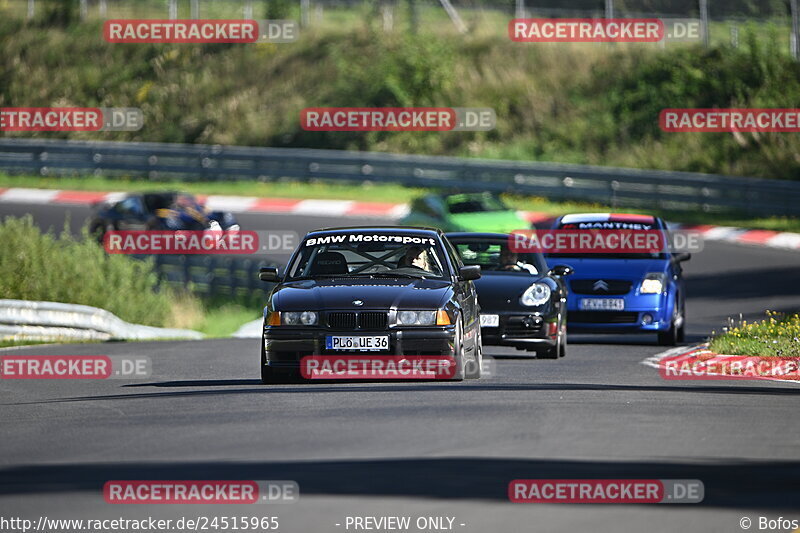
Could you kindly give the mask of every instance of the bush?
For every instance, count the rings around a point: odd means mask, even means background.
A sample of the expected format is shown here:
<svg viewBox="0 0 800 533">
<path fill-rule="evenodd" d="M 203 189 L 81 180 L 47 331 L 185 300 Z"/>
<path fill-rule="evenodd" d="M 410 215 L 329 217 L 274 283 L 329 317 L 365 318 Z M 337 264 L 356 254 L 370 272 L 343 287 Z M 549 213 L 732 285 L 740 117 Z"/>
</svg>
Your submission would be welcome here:
<svg viewBox="0 0 800 533">
<path fill-rule="evenodd" d="M 82 304 L 106 309 L 127 322 L 164 327 L 170 318 L 171 294 L 157 290 L 157 280 L 150 262 L 136 260 L 123 255 L 108 255 L 85 231 L 82 239 L 74 239 L 66 229 L 60 236 L 42 232 L 35 226 L 30 215 L 22 218 L 6 217 L 0 224 L 0 269 L 0 294 L 4 298 Z"/>
</svg>

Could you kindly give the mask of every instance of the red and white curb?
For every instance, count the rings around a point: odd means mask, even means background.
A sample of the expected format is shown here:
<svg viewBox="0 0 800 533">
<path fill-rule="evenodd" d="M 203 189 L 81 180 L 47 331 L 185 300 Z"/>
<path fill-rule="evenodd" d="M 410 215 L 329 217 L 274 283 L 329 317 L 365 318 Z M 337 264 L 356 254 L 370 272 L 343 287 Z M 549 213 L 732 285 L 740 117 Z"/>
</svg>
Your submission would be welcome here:
<svg viewBox="0 0 800 533">
<path fill-rule="evenodd" d="M 229 211 L 236 213 L 255 213 L 337 217 L 399 219 L 408 213 L 408 204 L 384 202 L 367 202 L 340 200 L 266 198 L 240 196 L 198 195 L 198 199 L 204 202 L 209 209 Z M 693 230 L 701 233 L 705 240 L 726 242 L 779 249 L 800 251 L 800 233 L 753 230 L 732 227 L 707 225 L 685 226 L 676 224 L 671 226 L 677 229 Z M 91 205 L 98 202 L 114 202 L 125 196 L 125 192 L 103 192 L 16 188 L 0 188 L 0 203 Z M 533 224 L 544 224 L 555 219 L 554 215 L 540 212 L 518 211 L 520 217 Z"/>
<path fill-rule="evenodd" d="M 408 211 L 408 206 L 404 204 L 381 202 L 365 202 L 334 200 L 266 198 L 238 196 L 196 195 L 209 209 L 228 211 L 236 213 L 280 213 L 289 215 L 312 216 L 330 216 L 401 219 Z M 128 193 L 120 192 L 101 192 L 16 188 L 0 189 L 0 203 L 83 205 L 90 205 L 100 202 L 116 202 Z"/>
<path fill-rule="evenodd" d="M 728 358 L 741 356 L 735 356 L 718 354 L 710 350 L 707 343 L 686 347 L 676 347 L 647 358 L 641 362 L 641 364 L 660 371 L 664 366 L 664 360 L 671 359 L 678 362 L 679 365 L 684 362 L 689 363 L 713 364 L 714 362 L 723 361 Z M 751 378 L 745 381 L 760 381 L 765 380 L 800 385 L 800 381 L 763 376 Z M 736 381 L 742 381 L 746 379 L 705 371 L 706 376 L 728 377 Z M 760 357 L 753 357 L 754 360 L 760 360 Z"/>
<path fill-rule="evenodd" d="M 704 240 L 713 241 L 720 241 L 755 246 L 793 250 L 800 250 L 800 233 L 771 231 L 767 230 L 751 230 L 733 227 L 721 226 L 701 225 L 699 226 L 680 226 L 680 229 L 696 231 L 702 235 Z"/>
</svg>

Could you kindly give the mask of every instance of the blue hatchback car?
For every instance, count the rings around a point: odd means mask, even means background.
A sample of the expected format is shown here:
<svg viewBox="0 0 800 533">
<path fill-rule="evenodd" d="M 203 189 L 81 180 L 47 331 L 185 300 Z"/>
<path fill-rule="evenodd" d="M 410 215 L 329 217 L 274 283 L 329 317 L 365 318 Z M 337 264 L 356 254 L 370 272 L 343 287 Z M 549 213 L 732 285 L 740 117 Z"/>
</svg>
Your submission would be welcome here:
<svg viewBox="0 0 800 533">
<path fill-rule="evenodd" d="M 685 322 L 685 295 L 681 263 L 691 258 L 689 253 L 670 253 L 665 246 L 663 251 L 655 253 L 560 253 L 547 255 L 548 263 L 568 264 L 575 271 L 568 281 L 567 324 L 569 332 L 613 333 L 650 332 L 657 333 L 659 345 L 674 345 L 684 340 Z M 602 214 L 592 213 L 563 215 L 555 221 L 553 228 L 566 230 L 601 229 L 634 230 L 668 230 L 663 220 L 652 216 L 633 214 Z"/>
</svg>

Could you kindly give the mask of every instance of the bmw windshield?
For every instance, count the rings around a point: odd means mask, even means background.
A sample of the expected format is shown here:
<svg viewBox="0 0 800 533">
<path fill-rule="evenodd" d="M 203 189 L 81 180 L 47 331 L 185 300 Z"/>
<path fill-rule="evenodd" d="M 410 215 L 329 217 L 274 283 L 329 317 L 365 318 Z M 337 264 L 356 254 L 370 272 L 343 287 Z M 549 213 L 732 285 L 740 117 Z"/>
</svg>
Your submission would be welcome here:
<svg viewBox="0 0 800 533">
<path fill-rule="evenodd" d="M 349 233 L 313 234 L 306 239 L 292 261 L 287 271 L 287 281 L 325 277 L 347 278 L 368 277 L 417 278 L 422 279 L 449 279 L 450 273 L 442 248 L 436 240 L 428 237 L 408 235 Z"/>
</svg>

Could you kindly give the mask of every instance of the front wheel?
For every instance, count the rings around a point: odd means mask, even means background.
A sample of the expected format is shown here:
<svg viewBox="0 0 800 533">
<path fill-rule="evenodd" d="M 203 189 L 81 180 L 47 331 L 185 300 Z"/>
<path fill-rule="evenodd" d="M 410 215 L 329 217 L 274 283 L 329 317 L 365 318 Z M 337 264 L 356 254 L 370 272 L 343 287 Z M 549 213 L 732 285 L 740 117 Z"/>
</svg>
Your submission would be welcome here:
<svg viewBox="0 0 800 533">
<path fill-rule="evenodd" d="M 664 346 L 674 346 L 683 341 L 685 337 L 685 324 L 681 314 L 673 317 L 670 327 L 667 331 L 662 332 L 658 332 L 658 344 Z M 680 326 L 675 325 L 680 321 Z"/>
<path fill-rule="evenodd" d="M 468 363 L 465 373 L 465 377 L 468 379 L 479 379 L 482 374 L 482 341 L 480 327 L 476 336 L 473 360 Z"/>
<path fill-rule="evenodd" d="M 461 381 L 465 379 L 466 366 L 463 333 L 463 322 L 460 318 L 456 324 L 456 329 L 453 342 L 454 344 L 454 357 L 456 364 L 456 369 L 455 374 L 452 379 L 455 381 Z"/>
<path fill-rule="evenodd" d="M 261 348 L 261 380 L 262 384 L 273 384 L 278 382 L 277 377 L 273 368 L 266 364 L 266 357 L 263 338 L 262 337 Z"/>
</svg>

